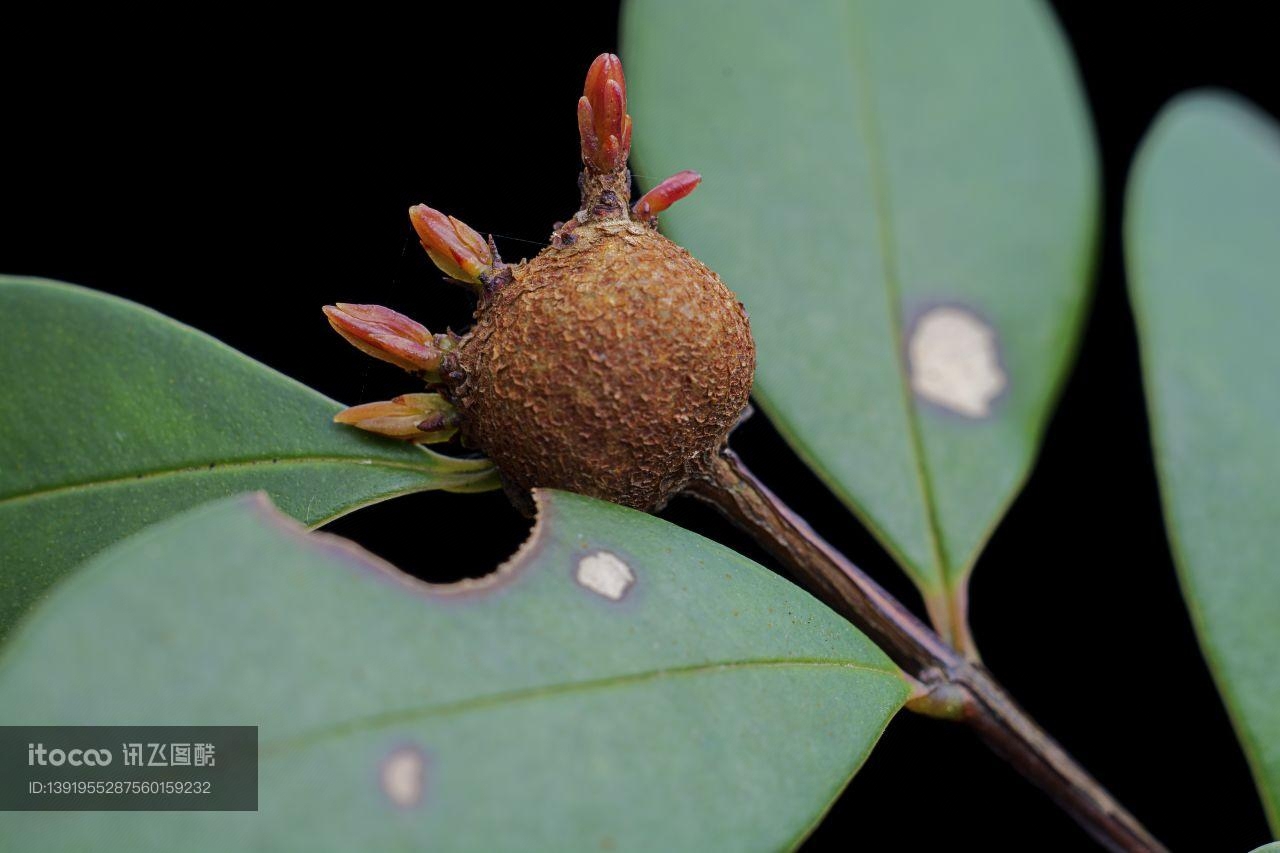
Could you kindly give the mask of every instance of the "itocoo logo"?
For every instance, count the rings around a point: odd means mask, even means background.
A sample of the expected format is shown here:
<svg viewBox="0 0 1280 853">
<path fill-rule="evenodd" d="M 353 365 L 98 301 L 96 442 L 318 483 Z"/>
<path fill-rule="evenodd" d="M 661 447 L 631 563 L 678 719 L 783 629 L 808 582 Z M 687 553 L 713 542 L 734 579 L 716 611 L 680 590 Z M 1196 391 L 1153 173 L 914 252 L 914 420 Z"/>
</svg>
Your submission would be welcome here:
<svg viewBox="0 0 1280 853">
<path fill-rule="evenodd" d="M 61 766 L 65 764 L 72 766 L 107 766 L 114 760 L 109 749 L 78 749 L 64 750 L 55 748 L 47 750 L 43 743 L 28 744 L 28 766 Z"/>
</svg>

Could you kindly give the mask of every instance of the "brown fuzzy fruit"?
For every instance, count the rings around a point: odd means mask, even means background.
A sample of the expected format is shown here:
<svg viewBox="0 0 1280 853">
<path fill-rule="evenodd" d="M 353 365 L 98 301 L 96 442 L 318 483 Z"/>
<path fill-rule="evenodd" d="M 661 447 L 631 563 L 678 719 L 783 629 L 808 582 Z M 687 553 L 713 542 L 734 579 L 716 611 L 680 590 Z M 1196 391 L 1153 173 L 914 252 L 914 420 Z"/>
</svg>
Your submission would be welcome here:
<svg viewBox="0 0 1280 853">
<path fill-rule="evenodd" d="M 687 483 L 695 467 L 721 446 L 747 405 L 756 355 L 745 310 L 715 273 L 649 226 L 623 218 L 587 222 L 572 231 L 572 244 L 549 247 L 532 260 L 510 268 L 512 278 L 477 313 L 477 323 L 456 352 L 457 377 L 449 394 L 461 412 L 463 441 L 490 456 L 514 497 L 526 500 L 529 488 L 552 486 L 647 510 L 658 508 Z"/>
<path fill-rule="evenodd" d="M 582 158 L 581 209 L 554 233 L 551 246 L 531 260 L 512 266 L 502 261 L 493 242 L 459 220 L 421 204 L 412 208 L 409 216 L 430 258 L 450 279 L 471 287 L 479 299 L 475 327 L 464 336 L 434 334 L 412 319 L 382 306 L 339 303 L 324 309 L 336 331 L 365 353 L 396 365 L 425 381 L 430 391 L 345 409 L 334 419 L 375 433 L 424 444 L 450 441 L 454 436 L 491 458 L 516 506 L 531 513 L 530 490 L 541 487 L 565 489 L 645 510 L 656 510 L 706 470 L 747 407 L 755 363 L 755 348 L 744 308 L 714 272 L 657 232 L 657 216 L 696 188 L 702 177 L 690 170 L 671 175 L 630 206 L 631 175 L 627 167 L 631 136 L 624 77 L 618 57 L 605 53 L 592 64 L 577 108 Z"/>
</svg>

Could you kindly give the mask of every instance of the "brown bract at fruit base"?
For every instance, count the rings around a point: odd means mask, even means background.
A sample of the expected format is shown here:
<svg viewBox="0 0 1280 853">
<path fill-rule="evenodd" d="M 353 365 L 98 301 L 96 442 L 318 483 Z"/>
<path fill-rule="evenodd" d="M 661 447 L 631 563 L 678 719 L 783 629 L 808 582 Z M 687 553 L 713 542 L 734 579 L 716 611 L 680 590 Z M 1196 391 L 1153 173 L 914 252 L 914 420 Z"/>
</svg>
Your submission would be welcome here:
<svg viewBox="0 0 1280 853">
<path fill-rule="evenodd" d="M 556 225 L 549 247 L 530 260 L 504 265 L 492 244 L 466 225 L 420 204 L 411 210 L 412 221 L 430 257 L 449 277 L 472 287 L 478 298 L 474 329 L 462 336 L 435 336 L 411 320 L 379 306 L 338 305 L 325 308 L 335 328 L 363 351 L 419 374 L 439 397 L 412 395 L 347 410 L 337 420 L 394 437 L 425 443 L 460 437 L 463 446 L 480 451 L 493 461 L 514 504 L 530 513 L 529 490 L 540 487 L 565 489 L 645 510 L 659 509 L 710 464 L 747 406 L 755 367 L 755 350 L 745 309 L 714 272 L 657 231 L 657 213 L 696 188 L 698 174 L 684 171 L 663 182 L 631 208 L 628 162 L 630 130 L 621 65 L 616 56 L 603 55 L 592 64 L 578 109 L 583 161 L 581 209 L 567 222 Z M 429 415 L 418 430 L 405 430 L 405 406 L 416 403 Z"/>
</svg>

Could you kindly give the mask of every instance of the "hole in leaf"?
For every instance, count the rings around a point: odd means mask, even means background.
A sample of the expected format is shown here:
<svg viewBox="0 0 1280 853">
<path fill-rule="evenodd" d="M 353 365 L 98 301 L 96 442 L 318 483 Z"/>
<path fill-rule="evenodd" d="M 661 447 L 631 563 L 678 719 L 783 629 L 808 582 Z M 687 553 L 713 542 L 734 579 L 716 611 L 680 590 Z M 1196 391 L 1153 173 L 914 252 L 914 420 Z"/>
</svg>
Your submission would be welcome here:
<svg viewBox="0 0 1280 853">
<path fill-rule="evenodd" d="M 352 540 L 411 576 L 433 584 L 446 584 L 490 574 L 511 557 L 530 536 L 533 522 L 515 511 L 501 491 L 477 494 L 457 494 L 442 492 L 426 492 L 393 499 L 356 511 L 325 526 L 323 530 Z"/>
</svg>

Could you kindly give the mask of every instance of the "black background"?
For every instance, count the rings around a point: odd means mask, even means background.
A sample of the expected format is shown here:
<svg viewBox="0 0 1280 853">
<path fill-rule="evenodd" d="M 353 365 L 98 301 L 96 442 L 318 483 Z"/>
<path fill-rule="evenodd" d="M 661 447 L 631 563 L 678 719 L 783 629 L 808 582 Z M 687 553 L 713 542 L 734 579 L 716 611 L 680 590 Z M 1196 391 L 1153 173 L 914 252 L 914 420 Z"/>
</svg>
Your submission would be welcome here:
<svg viewBox="0 0 1280 853">
<path fill-rule="evenodd" d="M 198 21 L 75 18 L 39 26 L 5 22 L 0 129 L 0 270 L 69 280 L 135 299 L 207 332 L 340 400 L 359 403 L 411 390 L 396 371 L 361 357 L 329 331 L 318 306 L 338 300 L 387 304 L 437 327 L 465 328 L 470 308 L 463 294 L 442 284 L 411 237 L 404 210 L 421 200 L 494 234 L 508 260 L 536 253 L 554 222 L 576 210 L 577 145 L 573 109 L 586 67 L 598 52 L 617 49 L 616 10 L 609 4 L 560 4 L 516 12 L 473 8 L 454 15 L 308 16 L 272 23 L 249 16 Z M 1032 478 L 982 557 L 971 588 L 974 631 L 989 666 L 1037 718 L 1153 830 L 1176 850 L 1247 851 L 1270 837 L 1250 778 L 1191 632 L 1162 530 L 1117 231 L 1127 165 L 1143 131 L 1164 101 L 1190 86 L 1230 86 L 1278 114 L 1273 30 L 1263 4 L 1221 2 L 1202 10 L 1115 13 L 1116 4 L 1056 3 L 1092 104 L 1105 172 L 1105 226 L 1094 307 L 1079 358 Z M 959 729 L 902 713 L 809 844 L 867 849 L 1091 849 L 1087 838 L 1046 800 Z M 426 494 L 367 509 L 332 526 L 407 569 L 437 580 L 484 572 L 513 551 L 529 528 L 498 496 Z M 757 415 L 733 440 L 755 471 L 833 542 L 909 603 L 919 599 L 883 553 Z M 759 551 L 701 506 L 680 500 L 664 515 L 768 563 Z M 422 537 L 453 564 L 422 564 Z M 74 416 L 78 429 L 93 429 L 92 404 Z"/>
</svg>

